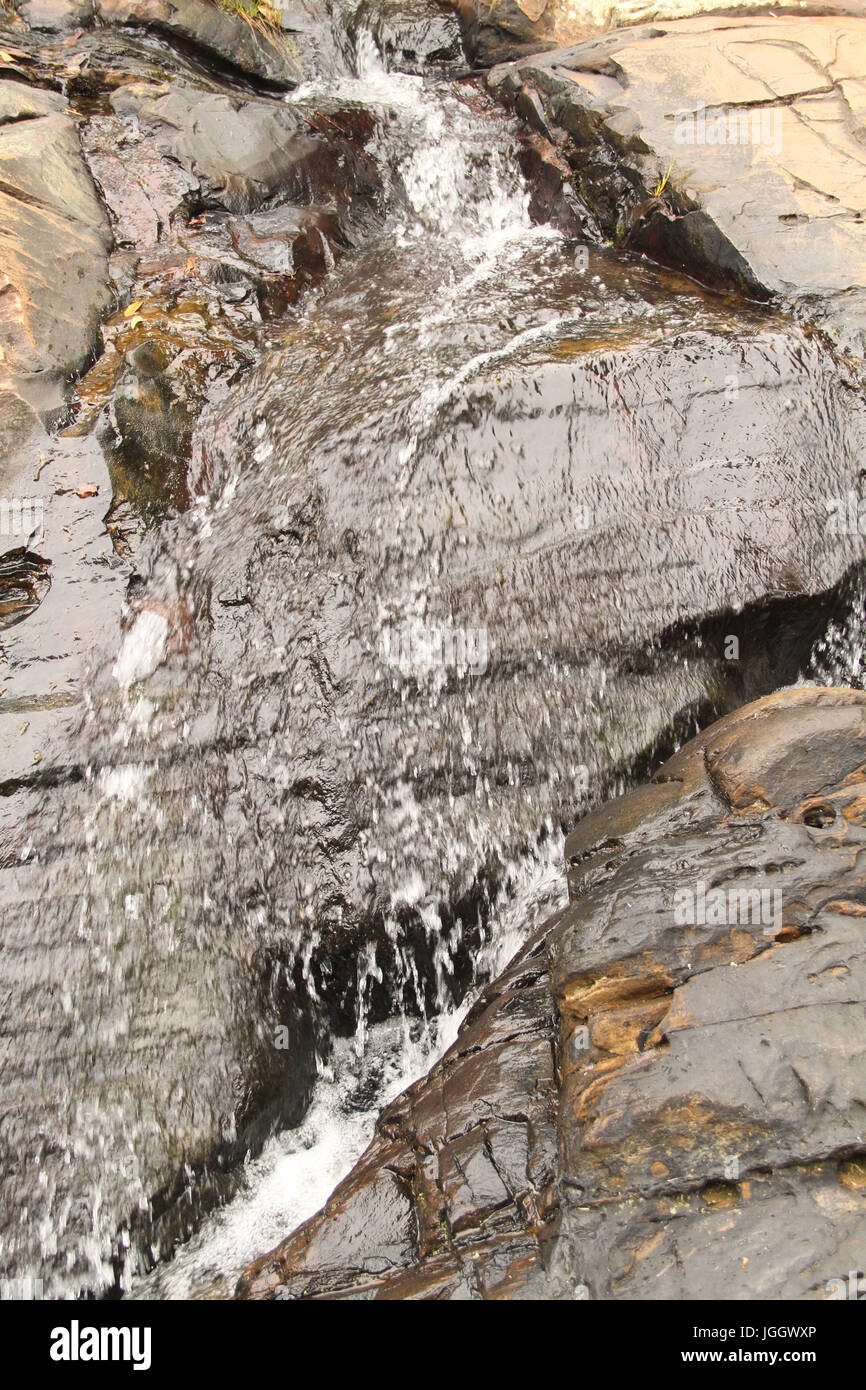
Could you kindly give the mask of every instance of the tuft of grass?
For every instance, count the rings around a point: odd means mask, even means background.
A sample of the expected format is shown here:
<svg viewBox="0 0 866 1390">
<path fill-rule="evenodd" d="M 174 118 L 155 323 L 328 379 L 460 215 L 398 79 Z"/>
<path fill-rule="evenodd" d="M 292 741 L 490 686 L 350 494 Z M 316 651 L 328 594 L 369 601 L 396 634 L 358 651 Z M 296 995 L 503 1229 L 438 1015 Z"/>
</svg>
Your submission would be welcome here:
<svg viewBox="0 0 866 1390">
<path fill-rule="evenodd" d="M 652 191 L 652 196 L 657 197 L 661 196 L 669 181 L 673 166 L 673 161 L 671 161 L 666 172 L 663 177 L 660 177 L 655 187 Z"/>
<path fill-rule="evenodd" d="M 221 7 L 243 19 L 257 33 L 274 41 L 283 35 L 280 12 L 269 0 L 217 0 Z"/>
<path fill-rule="evenodd" d="M 243 20 L 249 27 L 257 40 L 280 54 L 289 69 L 293 70 L 299 81 L 306 76 L 304 63 L 298 48 L 297 37 L 283 28 L 280 10 L 269 0 L 212 0 L 221 8 Z"/>
</svg>

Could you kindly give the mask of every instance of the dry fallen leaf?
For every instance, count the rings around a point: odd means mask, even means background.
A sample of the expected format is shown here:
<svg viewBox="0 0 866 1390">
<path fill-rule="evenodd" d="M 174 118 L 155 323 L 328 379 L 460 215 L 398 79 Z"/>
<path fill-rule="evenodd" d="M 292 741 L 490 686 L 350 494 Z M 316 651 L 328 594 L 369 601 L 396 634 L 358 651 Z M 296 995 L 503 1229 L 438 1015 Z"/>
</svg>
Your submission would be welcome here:
<svg viewBox="0 0 866 1390">
<path fill-rule="evenodd" d="M 40 763 L 42 756 L 40 752 L 36 751 L 33 755 L 33 763 L 36 764 Z"/>
<path fill-rule="evenodd" d="M 94 485 L 84 485 L 77 490 L 77 496 L 82 499 L 92 497 L 98 495 L 99 491 L 98 485 Z"/>
<path fill-rule="evenodd" d="M 123 312 L 125 318 L 129 318 L 136 313 L 137 310 L 140 309 L 144 301 L 143 300 L 139 300 L 132 303 L 125 308 Z"/>
</svg>

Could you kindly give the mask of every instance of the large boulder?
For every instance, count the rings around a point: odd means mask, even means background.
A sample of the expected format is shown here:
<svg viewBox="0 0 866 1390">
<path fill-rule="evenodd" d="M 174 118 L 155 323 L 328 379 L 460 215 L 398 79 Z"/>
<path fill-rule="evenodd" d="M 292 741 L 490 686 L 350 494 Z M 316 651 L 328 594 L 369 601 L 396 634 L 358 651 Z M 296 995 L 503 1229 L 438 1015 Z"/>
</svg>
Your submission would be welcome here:
<svg viewBox="0 0 866 1390">
<path fill-rule="evenodd" d="M 494 70 L 489 82 L 567 149 L 579 188 L 612 239 L 719 286 L 740 290 L 755 298 L 778 296 L 823 321 L 860 355 L 866 314 L 866 235 L 860 212 L 866 198 L 863 67 L 866 56 L 866 19 L 847 17 L 742 17 L 722 15 L 626 29 Z"/>
<path fill-rule="evenodd" d="M 482 995 L 443 1061 L 381 1114 L 371 1147 L 319 1214 L 250 1268 L 239 1286 L 244 1297 L 738 1299 L 835 1298 L 864 1245 L 865 971 L 861 938 L 866 889 L 859 852 L 866 843 L 866 696 L 860 691 L 802 687 L 747 705 L 684 747 L 641 789 L 586 816 L 567 842 L 571 906 L 540 928 L 501 978 Z"/>
<path fill-rule="evenodd" d="M 199 180 L 204 201 L 238 212 L 250 211 L 279 193 L 281 199 L 307 203 L 321 198 L 345 204 L 356 192 L 372 192 L 377 186 L 370 162 L 349 148 L 345 140 L 336 142 L 312 129 L 306 112 L 272 100 L 247 98 L 172 84 L 133 83 L 116 88 L 111 97 L 111 105 L 118 116 L 135 118 L 163 155 L 183 166 Z"/>
<path fill-rule="evenodd" d="M 78 434 L 27 445 L 26 476 L 46 487 L 45 568 L 24 553 L 8 561 L 18 621 L 4 638 L 3 761 L 0 991 L 12 1001 L 4 1031 L 0 1155 L 10 1196 L 0 1229 L 8 1275 L 40 1271 L 52 1293 L 105 1288 L 189 1228 L 242 1153 L 302 1113 L 334 1030 L 347 1032 L 398 1009 L 423 1013 L 466 989 L 491 907 L 517 859 L 676 728 L 798 673 L 837 585 L 861 552 L 860 537 L 828 531 L 826 502 L 855 487 L 864 426 L 858 378 L 823 345 L 778 319 L 713 303 L 691 284 L 599 249 L 577 264 L 574 250 L 531 230 L 503 121 L 465 122 L 464 92 L 430 109 L 419 83 L 397 113 L 318 98 L 285 102 L 203 50 L 135 23 L 95 26 L 68 44 L 25 34 L 19 74 L 63 90 L 82 118 L 85 153 L 112 215 L 117 247 L 109 266 L 121 305 L 103 326 L 107 350 L 79 387 Z M 299 327 L 289 324 L 259 372 L 234 375 L 267 347 L 267 320 L 333 263 L 364 217 L 375 231 L 374 185 L 362 146 L 388 120 L 405 122 L 383 165 L 393 212 L 414 230 L 344 258 Z M 130 565 L 103 522 L 112 492 L 171 514 Z M 431 176 L 432 131 L 446 135 L 447 237 Z M 516 234 L 502 263 L 476 247 L 501 241 L 503 197 Z M 8 412 L 10 437 L 39 425 L 32 411 Z M 253 161 L 247 178 L 235 158 L 241 139 Z M 728 634 L 742 638 L 742 661 L 727 657 Z"/>
<path fill-rule="evenodd" d="M 138 33 L 150 33 L 179 52 L 187 52 L 230 77 L 241 76 L 263 88 L 288 89 L 313 76 L 331 73 L 340 62 L 325 6 L 316 0 L 289 0 L 271 8 L 223 3 L 219 0 L 11 0 L 4 22 L 16 19 L 39 36 L 59 34 L 105 26 Z"/>
<path fill-rule="evenodd" d="M 94 13 L 102 23 L 153 30 L 179 46 L 187 44 L 212 55 L 231 67 L 275 85 L 290 87 L 330 69 L 334 57 L 329 24 L 323 6 L 317 6 L 316 0 L 285 6 L 282 11 L 282 27 L 252 22 L 241 5 L 233 7 L 206 0 L 94 0 Z"/>
</svg>

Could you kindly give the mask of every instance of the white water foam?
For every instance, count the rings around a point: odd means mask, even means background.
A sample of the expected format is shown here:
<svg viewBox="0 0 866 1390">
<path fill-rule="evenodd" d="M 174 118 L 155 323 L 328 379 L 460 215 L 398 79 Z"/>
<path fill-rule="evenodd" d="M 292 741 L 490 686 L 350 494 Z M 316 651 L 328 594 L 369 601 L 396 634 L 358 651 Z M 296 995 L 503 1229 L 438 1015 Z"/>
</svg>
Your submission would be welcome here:
<svg viewBox="0 0 866 1390">
<path fill-rule="evenodd" d="M 477 989 L 458 1007 L 445 1008 L 437 1019 L 425 1024 L 401 1018 L 364 1028 L 354 1038 L 337 1041 L 302 1125 L 271 1138 L 258 1157 L 248 1160 L 244 1170 L 244 1189 L 229 1204 L 210 1215 L 195 1236 L 167 1263 L 145 1278 L 134 1279 L 129 1294 L 133 1299 L 230 1297 L 241 1271 L 317 1212 L 364 1151 L 373 1136 L 378 1111 L 427 1071 L 455 1040 L 461 1023 L 478 993 Z M 551 835 L 532 857 L 510 866 L 510 880 L 475 963 L 482 979 L 495 978 L 521 946 L 529 932 L 566 904 L 562 836 Z"/>
<path fill-rule="evenodd" d="M 164 657 L 169 630 L 168 620 L 163 614 L 146 608 L 137 617 L 132 627 L 123 640 L 112 673 L 123 690 L 127 691 L 130 686 L 152 674 Z"/>
<path fill-rule="evenodd" d="M 354 102 L 381 112 L 381 122 L 366 148 L 386 177 L 389 171 L 395 187 L 403 189 L 412 219 L 409 224 L 395 227 L 396 238 L 435 236 L 453 242 L 469 262 L 495 255 L 513 239 L 534 231 L 529 216 L 529 193 L 518 166 L 511 137 L 505 125 L 492 131 L 489 123 L 480 124 L 463 102 L 449 92 L 428 89 L 422 77 L 388 71 L 370 33 L 362 30 L 356 41 L 356 77 L 345 76 L 325 85 L 316 80 L 303 84 L 285 98 L 289 104 L 302 104 L 325 97 Z"/>
<path fill-rule="evenodd" d="M 853 686 L 861 689 L 866 683 L 866 593 L 862 585 L 851 601 L 847 614 L 843 620 L 830 624 L 824 636 L 817 644 L 812 656 L 812 678 L 804 683 L 809 684 L 816 682 L 821 685 Z"/>
</svg>

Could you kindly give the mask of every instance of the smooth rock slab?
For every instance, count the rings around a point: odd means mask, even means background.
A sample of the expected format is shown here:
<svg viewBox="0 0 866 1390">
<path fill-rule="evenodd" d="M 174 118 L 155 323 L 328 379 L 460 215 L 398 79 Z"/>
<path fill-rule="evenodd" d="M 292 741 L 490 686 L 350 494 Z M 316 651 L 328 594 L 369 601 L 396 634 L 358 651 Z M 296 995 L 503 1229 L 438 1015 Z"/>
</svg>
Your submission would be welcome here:
<svg viewBox="0 0 866 1390">
<path fill-rule="evenodd" d="M 0 80 L 0 233 L 0 343 L 3 349 L 3 371 L 14 379 L 42 372 L 63 374 L 80 370 L 97 347 L 100 320 L 111 300 L 108 279 L 108 253 L 112 242 L 109 224 L 82 155 L 77 130 L 60 96 L 8 80 Z"/>
<path fill-rule="evenodd" d="M 469 50 L 477 63 L 484 65 L 511 60 L 558 45 L 570 44 L 597 33 L 641 24 L 683 19 L 723 10 L 730 15 L 802 13 L 804 5 L 798 0 L 742 0 L 721 7 L 715 0 L 659 0 L 658 4 L 645 0 L 492 0 L 450 0 L 461 16 Z M 813 0 L 808 6 L 809 14 L 864 15 L 864 0 Z"/>
<path fill-rule="evenodd" d="M 866 1138 L 866 976 L 862 948 L 866 886 L 860 861 L 866 840 L 866 695 L 852 690 L 791 688 L 735 712 L 684 747 L 645 787 L 588 815 L 567 842 L 573 905 L 546 925 L 480 1000 L 442 1062 L 383 1112 L 368 1152 L 319 1214 L 248 1271 L 238 1288 L 242 1297 L 511 1298 L 827 1298 L 857 1260 L 866 1232 L 861 1175 Z M 387 1172 L 414 1211 L 410 1240 L 394 1249 L 387 1206 L 378 1195 Z M 678 912 L 682 896 L 701 887 L 725 896 L 724 914 Z M 764 915 L 742 906 L 742 890 L 779 892 Z"/>
<path fill-rule="evenodd" d="M 804 302 L 858 351 L 866 313 L 863 288 L 866 283 L 866 148 L 864 144 L 866 20 L 825 16 L 802 18 L 703 17 L 621 31 L 493 71 L 491 85 L 521 104 L 533 93 L 540 126 L 571 137 L 570 155 L 579 188 L 613 238 L 714 284 Z"/>
</svg>

